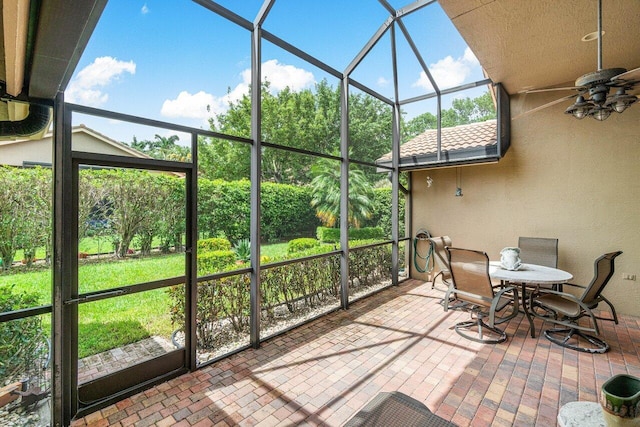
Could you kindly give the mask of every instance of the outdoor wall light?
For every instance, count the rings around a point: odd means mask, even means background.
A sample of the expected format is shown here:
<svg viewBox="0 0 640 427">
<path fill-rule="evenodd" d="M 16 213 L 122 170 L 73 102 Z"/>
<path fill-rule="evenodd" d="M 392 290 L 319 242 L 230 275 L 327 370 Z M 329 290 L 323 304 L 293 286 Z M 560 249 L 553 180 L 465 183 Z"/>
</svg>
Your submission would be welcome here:
<svg viewBox="0 0 640 427">
<path fill-rule="evenodd" d="M 461 185 L 461 170 L 460 168 L 456 168 L 456 189 L 455 196 L 458 197 L 462 197 L 463 195 Z"/>
</svg>

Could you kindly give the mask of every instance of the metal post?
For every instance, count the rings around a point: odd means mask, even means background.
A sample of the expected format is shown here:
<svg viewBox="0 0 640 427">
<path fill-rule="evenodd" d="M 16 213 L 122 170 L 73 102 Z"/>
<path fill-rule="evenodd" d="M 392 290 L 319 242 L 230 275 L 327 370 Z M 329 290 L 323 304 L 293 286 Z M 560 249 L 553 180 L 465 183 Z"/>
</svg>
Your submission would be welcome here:
<svg viewBox="0 0 640 427">
<path fill-rule="evenodd" d="M 185 301 L 189 302 L 185 316 L 187 320 L 185 323 L 185 345 L 187 368 L 192 371 L 197 368 L 196 354 L 197 352 L 196 326 L 197 318 L 197 240 L 198 236 L 197 221 L 197 195 L 198 135 L 192 132 L 191 148 L 192 154 L 192 167 L 191 171 L 187 173 L 186 204 L 185 216 L 186 222 L 186 235 L 185 237 L 186 249 Z"/>
<path fill-rule="evenodd" d="M 391 46 L 394 86 L 394 95 L 395 101 L 393 105 L 392 138 L 392 209 L 391 218 L 392 228 L 391 232 L 392 244 L 392 281 L 393 285 L 398 285 L 399 263 L 399 193 L 399 172 L 400 142 L 400 125 L 401 111 L 399 103 L 398 75 L 397 70 L 396 39 L 395 26 L 391 26 Z"/>
<path fill-rule="evenodd" d="M 349 190 L 349 123 L 348 98 L 349 94 L 348 81 L 348 76 L 345 75 L 341 81 L 341 124 L 340 128 L 341 138 L 340 145 L 342 161 L 341 160 L 340 197 L 340 232 L 341 254 L 341 305 L 343 309 L 347 309 L 349 305 L 348 297 L 349 277 L 349 257 L 348 234 L 348 212 Z"/>
<path fill-rule="evenodd" d="M 73 364 L 75 358 L 72 346 L 77 329 L 77 305 L 64 305 L 65 300 L 70 299 L 73 291 L 71 285 L 74 281 L 74 260 L 78 257 L 73 254 L 74 243 L 72 225 L 78 222 L 70 220 L 74 214 L 72 189 L 73 171 L 71 148 L 71 118 L 65 108 L 63 92 L 58 92 L 54 102 L 53 165 L 53 240 L 52 319 L 52 354 L 52 426 L 61 426 L 69 424 L 77 409 L 75 395 L 77 378 L 74 377 L 75 368 Z"/>
<path fill-rule="evenodd" d="M 261 26 L 255 26 L 252 32 L 252 83 L 251 92 L 251 127 L 252 137 L 250 174 L 251 178 L 251 202 L 250 225 L 251 258 L 250 303 L 250 342 L 253 348 L 258 348 L 260 343 L 260 241 L 260 234 L 261 199 L 260 195 L 261 185 L 261 151 L 262 147 L 261 140 Z"/>
</svg>

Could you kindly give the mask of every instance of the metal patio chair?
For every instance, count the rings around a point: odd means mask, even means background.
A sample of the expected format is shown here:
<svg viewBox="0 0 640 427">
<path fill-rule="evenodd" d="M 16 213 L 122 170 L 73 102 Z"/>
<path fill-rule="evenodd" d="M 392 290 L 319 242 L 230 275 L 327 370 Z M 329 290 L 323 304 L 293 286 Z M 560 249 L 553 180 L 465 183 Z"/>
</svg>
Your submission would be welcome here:
<svg viewBox="0 0 640 427">
<path fill-rule="evenodd" d="M 590 284 L 586 287 L 568 283 L 563 285 L 584 289 L 581 296 L 577 297 L 572 294 L 546 289 L 537 289 L 529 294 L 529 309 L 531 314 L 548 322 L 558 325 L 558 327 L 544 331 L 545 337 L 554 343 L 574 350 L 592 353 L 605 353 L 609 348 L 609 344 L 593 335 L 600 335 L 597 320 L 613 320 L 617 325 L 618 321 L 615 309 L 609 300 L 601 294 L 614 272 L 614 259 L 623 252 L 617 251 L 602 255 L 594 263 L 595 274 Z M 611 311 L 612 318 L 601 317 L 596 315 L 594 311 L 601 301 L 606 303 Z M 580 323 L 581 318 L 589 318 L 588 324 Z"/>
<path fill-rule="evenodd" d="M 487 343 L 500 343 L 507 339 L 507 332 L 495 326 L 511 319 L 517 315 L 519 311 L 518 289 L 512 285 L 497 290 L 493 286 L 489 274 L 489 258 L 485 252 L 465 249 L 446 247 L 451 275 L 451 283 L 445 295 L 444 301 L 461 302 L 465 305 L 459 308 L 471 313 L 472 320 L 458 323 L 454 327 L 457 333 L 465 338 L 478 342 Z M 449 307 L 444 304 L 444 310 L 448 311 Z M 507 314 L 500 317 L 501 313 Z"/>
<path fill-rule="evenodd" d="M 558 256 L 558 239 L 556 238 L 519 237 L 518 246 L 520 249 L 520 258 L 523 263 L 541 265 L 554 268 L 557 268 Z"/>
<path fill-rule="evenodd" d="M 431 288 L 434 289 L 437 278 L 440 277 L 443 284 L 447 287 L 450 285 L 451 276 L 447 252 L 444 247 L 452 246 L 452 242 L 449 236 L 442 236 L 438 237 L 431 237 L 428 239 L 433 250 L 433 256 L 436 264 L 439 270 L 432 280 L 432 284 Z"/>
</svg>

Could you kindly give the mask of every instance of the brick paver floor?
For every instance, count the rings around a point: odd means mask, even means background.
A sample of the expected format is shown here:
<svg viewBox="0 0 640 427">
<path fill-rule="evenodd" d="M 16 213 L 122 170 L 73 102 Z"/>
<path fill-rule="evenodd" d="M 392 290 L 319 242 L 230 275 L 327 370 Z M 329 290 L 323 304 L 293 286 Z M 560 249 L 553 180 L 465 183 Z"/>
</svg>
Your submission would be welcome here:
<svg viewBox="0 0 640 427">
<path fill-rule="evenodd" d="M 455 311 L 444 312 L 438 302 L 443 292 L 431 289 L 429 282 L 409 281 L 355 303 L 348 310 L 336 312 L 263 343 L 259 349 L 246 350 L 202 369 L 179 377 L 75 421 L 72 426 L 298 426 L 341 426 L 380 391 L 400 391 L 424 403 L 436 414 L 461 426 L 555 426 L 559 407 L 574 400 L 597 401 L 600 387 L 612 375 L 622 373 L 640 376 L 640 317 L 621 316 L 620 325 L 601 321 L 602 335 L 612 348 L 608 353 L 595 355 L 577 352 L 553 345 L 544 338 L 530 338 L 526 319 L 520 315 L 505 325 L 510 339 L 499 345 L 484 345 L 461 338 L 452 328 L 455 323 L 468 318 L 469 314 Z"/>
</svg>

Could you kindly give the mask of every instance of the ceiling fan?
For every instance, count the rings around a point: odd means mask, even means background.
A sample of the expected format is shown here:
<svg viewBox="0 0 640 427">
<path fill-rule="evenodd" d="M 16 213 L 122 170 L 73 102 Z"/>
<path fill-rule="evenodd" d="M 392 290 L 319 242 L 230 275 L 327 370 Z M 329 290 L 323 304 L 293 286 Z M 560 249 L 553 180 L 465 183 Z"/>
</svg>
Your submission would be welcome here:
<svg viewBox="0 0 640 427">
<path fill-rule="evenodd" d="M 597 120 L 602 121 L 607 119 L 613 111 L 621 113 L 638 100 L 637 96 L 626 93 L 634 89 L 636 85 L 640 85 L 640 67 L 629 71 L 623 68 L 616 68 L 602 69 L 602 0 L 598 0 L 598 30 L 597 34 L 598 46 L 598 70 L 581 76 L 575 82 L 575 87 L 561 87 L 524 90 L 523 93 L 529 93 L 573 90 L 578 92 L 532 109 L 520 115 L 529 114 L 576 97 L 575 103 L 565 110 L 565 114 L 570 114 L 579 119 L 590 116 Z M 616 93 L 609 95 L 610 90 Z"/>
</svg>

